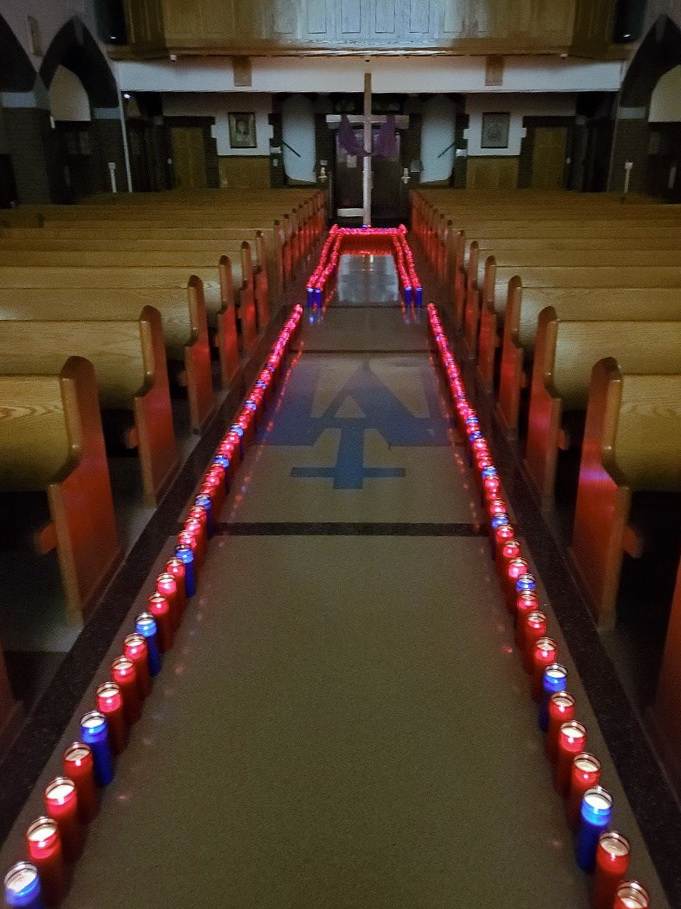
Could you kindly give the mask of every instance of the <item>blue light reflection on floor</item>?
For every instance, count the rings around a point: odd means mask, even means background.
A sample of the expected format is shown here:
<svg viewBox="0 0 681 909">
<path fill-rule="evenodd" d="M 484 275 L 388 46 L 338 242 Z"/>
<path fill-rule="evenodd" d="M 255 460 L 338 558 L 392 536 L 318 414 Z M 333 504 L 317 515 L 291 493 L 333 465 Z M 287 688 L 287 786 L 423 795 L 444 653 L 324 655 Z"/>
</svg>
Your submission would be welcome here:
<svg viewBox="0 0 681 909">
<path fill-rule="evenodd" d="M 374 372 L 368 358 L 363 358 L 354 372 L 334 397 L 320 417 L 312 416 L 313 404 L 323 365 L 313 360 L 299 362 L 290 377 L 284 405 L 273 428 L 268 432 L 266 440 L 268 445 L 313 446 L 325 430 L 333 429 L 340 430 L 340 441 L 336 464 L 331 467 L 292 467 L 291 476 L 298 478 L 333 478 L 335 489 L 361 489 L 365 478 L 398 478 L 406 475 L 403 467 L 364 467 L 364 443 L 366 431 L 377 431 L 389 446 L 448 446 L 447 425 L 440 412 L 432 368 L 425 358 L 413 367 L 414 380 L 420 380 L 427 404 L 428 416 L 416 417 Z M 354 403 L 353 416 L 342 416 L 344 406 L 348 400 Z"/>
</svg>

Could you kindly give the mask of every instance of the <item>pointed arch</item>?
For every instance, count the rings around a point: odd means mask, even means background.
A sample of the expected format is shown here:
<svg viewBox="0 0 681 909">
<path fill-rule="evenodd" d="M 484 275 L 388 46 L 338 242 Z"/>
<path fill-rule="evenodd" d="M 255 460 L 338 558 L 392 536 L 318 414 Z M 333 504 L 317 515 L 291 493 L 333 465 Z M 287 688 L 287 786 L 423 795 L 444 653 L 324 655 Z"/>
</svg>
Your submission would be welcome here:
<svg viewBox="0 0 681 909">
<path fill-rule="evenodd" d="M 620 105 L 627 107 L 642 107 L 648 105 L 653 91 L 661 76 L 681 62 L 681 30 L 667 15 L 660 15 L 641 43 L 629 66 L 623 82 Z"/>
<path fill-rule="evenodd" d="M 94 38 L 79 17 L 74 16 L 56 34 L 46 53 L 39 73 L 46 87 L 50 85 L 58 66 L 62 65 L 73 72 L 79 78 L 86 90 L 92 107 L 114 108 L 119 104 L 118 91 L 114 77 L 105 57 Z"/>
<path fill-rule="evenodd" d="M 25 50 L 4 18 L 0 15 L 0 91 L 7 92 L 31 92 L 34 88 L 36 77 L 36 72 Z"/>
</svg>

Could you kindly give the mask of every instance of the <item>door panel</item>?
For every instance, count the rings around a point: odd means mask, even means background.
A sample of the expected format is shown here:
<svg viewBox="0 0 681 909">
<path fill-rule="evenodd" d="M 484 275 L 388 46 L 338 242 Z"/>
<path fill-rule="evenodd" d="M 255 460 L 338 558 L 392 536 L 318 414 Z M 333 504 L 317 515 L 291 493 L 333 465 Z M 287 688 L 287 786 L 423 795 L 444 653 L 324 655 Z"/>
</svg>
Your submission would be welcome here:
<svg viewBox="0 0 681 909">
<path fill-rule="evenodd" d="M 195 189 L 207 187 L 207 177 L 203 131 L 202 127 L 171 127 L 171 141 L 174 173 L 175 177 L 175 187 L 185 189 Z"/>
<path fill-rule="evenodd" d="M 537 127 L 534 131 L 534 137 L 530 187 L 549 190 L 563 188 L 568 131 L 567 127 Z"/>
</svg>

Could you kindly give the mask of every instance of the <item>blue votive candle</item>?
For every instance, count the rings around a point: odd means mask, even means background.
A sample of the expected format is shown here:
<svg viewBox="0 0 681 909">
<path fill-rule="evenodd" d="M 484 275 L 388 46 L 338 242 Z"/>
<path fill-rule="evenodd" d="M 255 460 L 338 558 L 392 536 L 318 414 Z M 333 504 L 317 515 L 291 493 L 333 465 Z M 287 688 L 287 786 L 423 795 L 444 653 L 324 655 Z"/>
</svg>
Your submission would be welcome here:
<svg viewBox="0 0 681 909">
<path fill-rule="evenodd" d="M 12 907 L 23 907 L 23 909 L 43 909 L 44 905 L 41 895 L 40 879 L 37 867 L 29 862 L 21 861 L 12 866 L 4 876 L 4 893 L 7 906 Z"/>
<path fill-rule="evenodd" d="M 114 765 L 109 741 L 106 717 L 98 711 L 90 711 L 82 717 L 80 722 L 81 740 L 90 746 L 93 756 L 95 780 L 100 787 L 110 784 L 114 777 Z"/>
<path fill-rule="evenodd" d="M 577 864 L 584 871 L 594 871 L 599 837 L 608 827 L 612 813 L 612 797 L 602 786 L 596 786 L 586 791 L 583 798 L 580 813 L 580 823 L 577 836 L 576 855 Z"/>
<path fill-rule="evenodd" d="M 161 656 L 158 644 L 158 631 L 156 621 L 150 613 L 144 612 L 137 616 L 135 623 L 135 631 L 144 637 L 147 644 L 147 648 L 149 672 L 151 676 L 156 676 L 160 672 L 161 666 Z"/>
<path fill-rule="evenodd" d="M 190 546 L 180 545 L 176 547 L 175 554 L 185 565 L 185 589 L 187 597 L 193 596 L 196 592 L 196 576 L 194 564 L 194 553 Z"/>
<path fill-rule="evenodd" d="M 548 707 L 550 698 L 553 693 L 565 691 L 567 686 L 567 671 L 566 667 L 558 663 L 551 663 L 545 669 L 542 678 L 542 687 L 540 699 L 539 716 L 539 724 L 542 731 L 547 732 L 549 723 L 549 712 Z"/>
</svg>

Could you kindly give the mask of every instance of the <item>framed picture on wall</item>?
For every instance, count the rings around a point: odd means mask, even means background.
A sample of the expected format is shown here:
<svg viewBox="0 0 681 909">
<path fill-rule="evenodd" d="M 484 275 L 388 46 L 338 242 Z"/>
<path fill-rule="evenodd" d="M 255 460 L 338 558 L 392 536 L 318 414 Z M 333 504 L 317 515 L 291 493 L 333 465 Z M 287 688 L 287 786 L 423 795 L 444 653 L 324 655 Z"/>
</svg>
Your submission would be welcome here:
<svg viewBox="0 0 681 909">
<path fill-rule="evenodd" d="M 510 112 L 486 112 L 482 114 L 481 148 L 507 148 L 509 143 Z"/>
<path fill-rule="evenodd" d="M 230 112 L 228 115 L 230 144 L 231 148 L 257 148 L 255 121 L 255 113 L 249 112 Z"/>
</svg>

